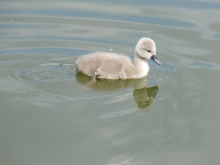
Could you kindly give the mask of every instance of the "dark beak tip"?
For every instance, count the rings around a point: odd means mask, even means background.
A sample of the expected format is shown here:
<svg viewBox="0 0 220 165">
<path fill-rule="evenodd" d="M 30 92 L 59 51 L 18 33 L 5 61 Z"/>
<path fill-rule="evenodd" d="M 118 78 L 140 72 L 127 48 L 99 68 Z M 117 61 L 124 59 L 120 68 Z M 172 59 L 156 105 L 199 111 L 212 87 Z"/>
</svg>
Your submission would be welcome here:
<svg viewBox="0 0 220 165">
<path fill-rule="evenodd" d="M 151 57 L 151 61 L 152 60 L 159 65 L 163 65 L 162 64 L 159 59 L 158 59 L 156 55 L 152 55 Z"/>
</svg>

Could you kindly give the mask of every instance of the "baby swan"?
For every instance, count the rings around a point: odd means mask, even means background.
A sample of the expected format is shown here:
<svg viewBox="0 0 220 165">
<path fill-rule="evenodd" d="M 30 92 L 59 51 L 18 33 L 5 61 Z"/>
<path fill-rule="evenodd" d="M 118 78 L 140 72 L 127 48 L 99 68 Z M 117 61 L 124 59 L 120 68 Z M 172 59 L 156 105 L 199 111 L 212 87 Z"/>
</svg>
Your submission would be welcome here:
<svg viewBox="0 0 220 165">
<path fill-rule="evenodd" d="M 152 39 L 148 38 L 141 38 L 138 42 L 135 48 L 134 61 L 132 62 L 129 57 L 126 56 L 113 53 L 109 53 L 99 52 L 90 54 L 79 57 L 76 62 L 76 67 L 77 71 L 93 77 L 93 78 L 112 79 L 136 79 L 144 77 L 148 74 L 149 70 L 149 67 L 145 59 L 150 59 L 157 63 L 159 65 L 163 64 L 159 61 L 159 60 L 156 55 L 156 47 L 155 43 Z"/>
</svg>

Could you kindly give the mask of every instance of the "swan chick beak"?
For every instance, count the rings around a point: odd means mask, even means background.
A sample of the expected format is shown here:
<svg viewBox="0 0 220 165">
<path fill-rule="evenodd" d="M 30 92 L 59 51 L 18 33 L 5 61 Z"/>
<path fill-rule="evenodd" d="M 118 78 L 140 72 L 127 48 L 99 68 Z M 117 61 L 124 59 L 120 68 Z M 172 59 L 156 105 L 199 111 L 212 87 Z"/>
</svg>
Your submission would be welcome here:
<svg viewBox="0 0 220 165">
<path fill-rule="evenodd" d="M 158 59 L 156 55 L 153 55 L 149 58 L 152 60 L 158 64 L 158 65 L 162 65 L 162 64 L 159 59 Z"/>
</svg>

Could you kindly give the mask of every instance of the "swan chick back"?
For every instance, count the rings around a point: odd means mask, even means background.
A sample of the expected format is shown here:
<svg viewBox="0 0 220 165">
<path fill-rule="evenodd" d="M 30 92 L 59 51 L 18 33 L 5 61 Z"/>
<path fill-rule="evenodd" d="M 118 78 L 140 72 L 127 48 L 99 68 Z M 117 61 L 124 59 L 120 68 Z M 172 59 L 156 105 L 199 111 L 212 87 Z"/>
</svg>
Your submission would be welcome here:
<svg viewBox="0 0 220 165">
<path fill-rule="evenodd" d="M 78 71 L 90 76 L 94 76 L 94 73 L 97 78 L 110 79 L 127 79 L 132 77 L 133 71 L 131 70 L 135 70 L 135 68 L 130 58 L 126 56 L 113 53 L 95 52 L 97 53 L 94 53 L 82 56 L 77 59 L 76 64 L 77 71 Z"/>
</svg>

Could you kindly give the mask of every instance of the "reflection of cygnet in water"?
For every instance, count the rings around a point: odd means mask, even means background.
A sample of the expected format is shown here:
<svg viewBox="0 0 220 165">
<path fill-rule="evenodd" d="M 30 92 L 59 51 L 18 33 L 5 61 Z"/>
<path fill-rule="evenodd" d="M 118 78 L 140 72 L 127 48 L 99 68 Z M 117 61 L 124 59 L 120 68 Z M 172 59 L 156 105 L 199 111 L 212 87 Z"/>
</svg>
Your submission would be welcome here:
<svg viewBox="0 0 220 165">
<path fill-rule="evenodd" d="M 157 93 L 159 89 L 157 86 L 152 86 L 154 87 L 146 88 L 145 88 L 134 90 L 133 94 L 134 98 L 135 101 L 138 108 L 141 109 L 145 109 L 149 107 L 152 103 L 154 98 L 155 98 Z"/>
<path fill-rule="evenodd" d="M 155 98 L 157 93 L 159 89 L 157 86 L 146 88 L 147 82 L 147 77 L 144 77 L 140 79 L 122 80 L 121 79 L 117 80 L 98 79 L 97 78 L 95 82 L 91 77 L 79 72 L 76 75 L 77 82 L 82 85 L 93 89 L 97 91 L 113 91 L 118 89 L 125 88 L 131 86 L 133 86 L 134 87 L 133 96 L 137 106 L 140 109 L 145 109 L 149 107 L 152 103 L 154 98 Z"/>
</svg>

